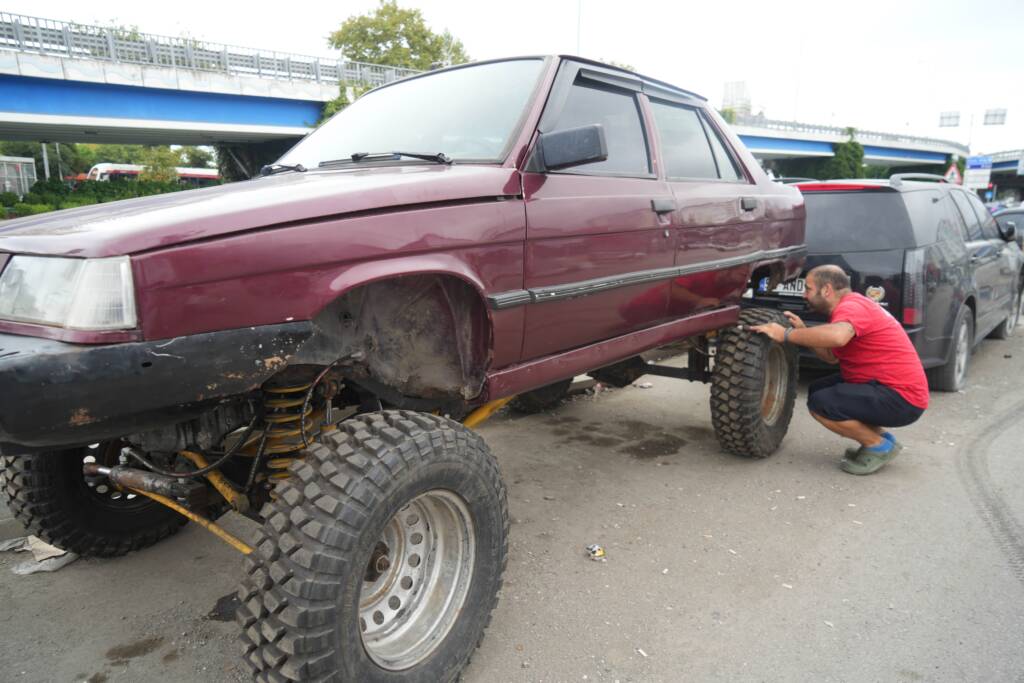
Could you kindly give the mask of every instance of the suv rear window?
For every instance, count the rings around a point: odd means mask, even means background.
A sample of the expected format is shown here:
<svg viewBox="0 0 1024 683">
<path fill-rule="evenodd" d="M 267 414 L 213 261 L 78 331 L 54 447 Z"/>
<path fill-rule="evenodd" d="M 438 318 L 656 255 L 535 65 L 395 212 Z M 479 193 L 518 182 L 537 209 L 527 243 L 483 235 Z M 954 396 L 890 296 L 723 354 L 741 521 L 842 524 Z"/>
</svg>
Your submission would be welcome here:
<svg viewBox="0 0 1024 683">
<path fill-rule="evenodd" d="M 805 193 L 806 215 L 806 244 L 810 253 L 826 254 L 916 247 L 913 232 L 901 193 L 886 191 L 843 192 L 813 191 Z"/>
</svg>

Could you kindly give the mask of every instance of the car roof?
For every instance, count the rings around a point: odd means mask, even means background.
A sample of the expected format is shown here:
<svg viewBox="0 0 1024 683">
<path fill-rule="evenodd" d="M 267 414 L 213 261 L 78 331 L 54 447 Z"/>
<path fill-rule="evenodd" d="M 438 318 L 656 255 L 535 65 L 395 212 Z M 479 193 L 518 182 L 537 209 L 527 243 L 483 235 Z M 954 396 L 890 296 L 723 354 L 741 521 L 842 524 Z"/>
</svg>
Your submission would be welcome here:
<svg viewBox="0 0 1024 683">
<path fill-rule="evenodd" d="M 625 75 L 664 90 L 674 92 L 683 96 L 707 102 L 707 98 L 696 93 L 657 79 L 646 76 L 619 66 L 587 58 L 571 55 L 520 55 L 491 59 L 474 61 L 419 73 L 379 86 L 373 90 L 383 89 L 402 82 L 423 77 L 442 72 L 455 70 L 479 65 L 519 60 L 536 59 L 542 60 L 551 59 L 562 61 L 571 61 L 600 67 L 606 69 L 620 72 Z"/>
</svg>

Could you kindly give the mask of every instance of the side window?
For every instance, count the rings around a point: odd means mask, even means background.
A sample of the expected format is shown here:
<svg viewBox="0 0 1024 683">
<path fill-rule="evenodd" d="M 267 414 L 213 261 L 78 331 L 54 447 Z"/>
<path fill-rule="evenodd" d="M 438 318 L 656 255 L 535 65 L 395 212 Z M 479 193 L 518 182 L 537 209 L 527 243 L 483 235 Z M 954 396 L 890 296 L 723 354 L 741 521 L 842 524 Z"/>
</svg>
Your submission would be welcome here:
<svg viewBox="0 0 1024 683">
<path fill-rule="evenodd" d="M 696 178 L 718 179 L 719 175 L 713 152 L 703 125 L 696 110 L 686 107 L 651 101 L 652 110 L 659 132 L 667 175 L 671 179 Z"/>
<path fill-rule="evenodd" d="M 736 162 L 728 152 L 724 144 L 718 134 L 706 119 L 702 119 L 704 124 L 715 156 L 720 176 L 723 180 L 734 181 L 739 181 L 746 179 L 739 171 Z"/>
<path fill-rule="evenodd" d="M 970 236 L 967 230 L 966 222 L 960 212 L 954 204 L 955 191 L 948 193 L 944 193 L 942 204 L 948 219 L 951 223 L 957 227 L 956 234 L 960 237 L 959 242 L 966 242 L 970 240 Z"/>
<path fill-rule="evenodd" d="M 608 157 L 605 161 L 592 163 L 570 170 L 574 173 L 613 175 L 647 175 L 651 172 L 649 156 L 636 95 L 628 91 L 594 85 L 578 80 L 572 87 L 562 110 L 553 129 L 557 130 L 596 124 L 603 125 L 608 149 Z"/>
<path fill-rule="evenodd" d="M 952 191 L 951 194 L 958 209 L 967 226 L 968 240 L 979 240 L 983 239 L 980 221 L 969 204 L 967 196 L 963 192 L 957 191 Z"/>
<path fill-rule="evenodd" d="M 976 195 L 972 194 L 967 196 L 978 217 L 984 238 L 989 239 L 1000 239 L 1000 237 L 997 225 L 991 214 Z"/>
</svg>

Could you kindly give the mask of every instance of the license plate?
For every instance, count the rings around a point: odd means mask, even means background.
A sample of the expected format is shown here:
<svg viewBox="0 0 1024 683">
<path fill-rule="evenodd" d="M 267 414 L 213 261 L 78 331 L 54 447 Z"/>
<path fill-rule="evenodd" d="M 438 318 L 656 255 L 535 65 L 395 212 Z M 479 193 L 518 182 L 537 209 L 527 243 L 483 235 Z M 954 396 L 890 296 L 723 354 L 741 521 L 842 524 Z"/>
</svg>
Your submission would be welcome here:
<svg viewBox="0 0 1024 683">
<path fill-rule="evenodd" d="M 805 278 L 799 278 L 792 281 L 780 284 L 772 290 L 773 294 L 781 296 L 794 297 L 803 297 L 805 290 Z M 768 285 L 768 278 L 763 278 L 758 287 L 760 293 L 766 293 Z"/>
</svg>

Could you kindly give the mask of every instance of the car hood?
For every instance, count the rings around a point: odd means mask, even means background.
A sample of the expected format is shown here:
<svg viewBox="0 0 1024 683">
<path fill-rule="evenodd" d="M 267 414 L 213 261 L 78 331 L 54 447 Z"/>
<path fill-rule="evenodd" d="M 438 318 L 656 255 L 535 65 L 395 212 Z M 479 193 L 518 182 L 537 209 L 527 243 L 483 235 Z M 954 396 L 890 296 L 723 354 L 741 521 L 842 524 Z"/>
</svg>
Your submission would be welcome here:
<svg viewBox="0 0 1024 683">
<path fill-rule="evenodd" d="M 413 164 L 387 167 L 291 172 L 230 184 L 64 210 L 0 223 L 0 252 L 96 257 L 132 254 L 247 231 L 366 212 L 413 209 L 418 206 L 522 194 L 516 170 L 491 166 L 457 165 L 450 166 Z"/>
</svg>

